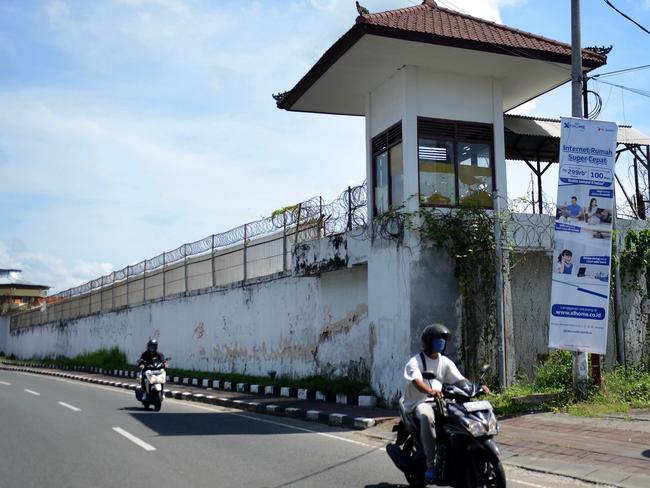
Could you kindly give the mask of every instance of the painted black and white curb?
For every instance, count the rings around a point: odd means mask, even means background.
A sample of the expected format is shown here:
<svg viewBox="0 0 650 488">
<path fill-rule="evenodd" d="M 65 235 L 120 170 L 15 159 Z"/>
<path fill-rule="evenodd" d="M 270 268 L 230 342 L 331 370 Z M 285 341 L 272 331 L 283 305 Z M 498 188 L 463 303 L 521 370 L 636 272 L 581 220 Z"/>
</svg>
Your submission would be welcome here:
<svg viewBox="0 0 650 488">
<path fill-rule="evenodd" d="M 190 377 L 167 376 L 167 382 L 207 389 L 242 392 L 247 392 L 308 400 L 320 401 L 365 407 L 375 407 L 378 401 L 374 395 L 351 395 L 327 393 L 312 389 L 305 389 L 289 387 L 282 387 L 275 385 L 261 385 L 220 380 L 203 379 Z M 89 367 L 77 366 L 70 368 L 65 368 L 73 371 L 88 372 L 110 376 L 136 378 L 138 371 L 116 370 L 107 370 L 96 367 Z M 30 364 L 30 367 L 50 369 L 65 369 L 45 364 Z M 21 365 L 5 361 L 3 364 Z"/>
<path fill-rule="evenodd" d="M 195 393 L 167 388 L 164 396 L 180 400 L 193 401 L 230 408 L 283 417 L 287 417 L 362 430 L 373 426 L 377 423 L 374 418 L 358 417 L 341 413 L 329 413 L 316 410 L 306 410 L 301 408 L 289 407 L 262 402 L 224 398 L 209 394 Z M 135 390 L 140 387 L 139 383 L 114 381 L 58 371 L 58 369 L 48 365 L 19 366 L 2 362 L 0 368 L 2 369 L 47 375 L 126 389 Z M 221 388 L 225 390 L 269 394 L 277 396 L 290 396 L 283 393 L 284 387 L 266 386 L 263 390 L 250 388 L 260 385 L 248 385 L 250 389 L 238 388 L 240 384 L 234 384 L 235 388 L 227 387 Z M 190 386 L 201 386 L 215 389 L 215 384 L 220 380 L 203 380 L 202 384 L 195 383 L 189 378 L 174 378 L 174 380 L 191 380 L 187 381 L 173 381 Z M 133 379 L 138 375 L 134 371 L 116 371 L 115 376 L 122 376 Z M 109 375 L 110 373 L 99 368 L 88 368 L 88 372 Z M 307 397 L 303 399 L 316 399 L 315 395 L 311 398 Z"/>
</svg>

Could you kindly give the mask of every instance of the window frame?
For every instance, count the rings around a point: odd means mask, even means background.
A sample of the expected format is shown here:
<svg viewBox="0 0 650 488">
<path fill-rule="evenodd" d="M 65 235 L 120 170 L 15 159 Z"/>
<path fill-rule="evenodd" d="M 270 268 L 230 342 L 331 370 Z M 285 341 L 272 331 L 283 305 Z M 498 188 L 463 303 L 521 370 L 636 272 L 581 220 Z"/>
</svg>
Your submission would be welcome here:
<svg viewBox="0 0 650 488">
<path fill-rule="evenodd" d="M 445 208 L 456 208 L 462 205 L 460 198 L 460 177 L 459 144 L 485 144 L 489 145 L 492 188 L 491 187 L 492 194 L 496 189 L 494 139 L 494 128 L 493 124 L 442 119 L 426 117 L 417 117 L 417 147 L 418 169 L 418 193 L 420 193 L 420 139 L 427 139 L 448 142 L 452 142 L 453 152 L 454 182 L 454 195 L 456 203 L 451 205 L 441 204 L 434 204 L 423 202 L 421 198 L 419 202 L 420 206 L 434 208 L 438 207 Z M 423 134 L 423 124 L 432 123 L 447 130 L 447 135 L 443 132 L 439 135 Z M 475 138 L 463 137 L 459 135 L 470 130 L 485 131 L 489 129 L 490 136 L 489 139 L 479 137 Z M 492 204 L 488 206 L 481 206 L 481 208 L 493 208 Z"/>
<path fill-rule="evenodd" d="M 389 210 L 394 204 L 392 197 L 391 153 L 392 148 L 403 143 L 402 126 L 402 120 L 394 124 L 371 139 L 372 189 L 372 195 L 373 215 L 376 216 L 382 214 L 377 209 L 377 204 L 375 196 L 375 191 L 377 179 L 377 167 L 375 158 L 385 152 L 387 155 L 387 186 L 388 204 Z M 404 167 L 402 170 L 404 175 Z"/>
</svg>

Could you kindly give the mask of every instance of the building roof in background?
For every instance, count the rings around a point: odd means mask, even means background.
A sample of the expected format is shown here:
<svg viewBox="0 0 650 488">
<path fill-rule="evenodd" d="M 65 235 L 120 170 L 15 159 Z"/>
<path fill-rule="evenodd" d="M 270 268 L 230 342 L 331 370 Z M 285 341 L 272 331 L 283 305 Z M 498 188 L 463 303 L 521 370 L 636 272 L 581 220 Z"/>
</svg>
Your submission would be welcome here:
<svg viewBox="0 0 650 488">
<path fill-rule="evenodd" d="M 5 288 L 10 287 L 14 288 L 15 287 L 35 288 L 42 289 L 49 289 L 49 286 L 36 284 L 22 279 L 22 271 L 17 269 L 0 269 L 0 287 Z"/>
<path fill-rule="evenodd" d="M 559 145 L 561 130 L 560 119 L 540 118 L 505 114 L 504 118 L 506 159 L 534 162 L 559 162 Z M 645 146 L 650 145 L 650 137 L 628 125 L 618 125 L 617 143 L 629 146 Z"/>
<path fill-rule="evenodd" d="M 505 129 L 520 135 L 544 137 L 549 137 L 559 139 L 561 131 L 560 119 L 542 118 L 507 114 L 503 116 Z M 650 145 L 650 136 L 646 135 L 629 125 L 618 125 L 617 143 L 621 144 L 636 145 Z"/>
</svg>

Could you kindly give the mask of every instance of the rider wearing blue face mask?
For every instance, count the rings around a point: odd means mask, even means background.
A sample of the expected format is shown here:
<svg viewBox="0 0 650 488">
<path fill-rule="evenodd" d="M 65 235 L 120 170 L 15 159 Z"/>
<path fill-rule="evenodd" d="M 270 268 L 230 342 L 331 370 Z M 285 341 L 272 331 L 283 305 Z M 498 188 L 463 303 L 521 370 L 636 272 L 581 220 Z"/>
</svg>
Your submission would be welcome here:
<svg viewBox="0 0 650 488">
<path fill-rule="evenodd" d="M 422 445 L 425 451 L 427 468 L 425 475 L 425 483 L 432 484 L 436 482 L 436 443 L 435 418 L 432 403 L 424 401 L 430 396 L 440 396 L 442 392 L 442 383 L 454 383 L 464 378 L 452 360 L 443 355 L 451 335 L 447 327 L 441 324 L 431 324 L 424 328 L 421 336 L 422 346 L 422 352 L 412 357 L 405 366 L 404 377 L 406 381 L 403 399 L 404 407 L 409 414 L 414 416 L 417 421 Z M 430 371 L 436 374 L 436 379 L 428 381 L 423 378 L 422 371 Z"/>
</svg>

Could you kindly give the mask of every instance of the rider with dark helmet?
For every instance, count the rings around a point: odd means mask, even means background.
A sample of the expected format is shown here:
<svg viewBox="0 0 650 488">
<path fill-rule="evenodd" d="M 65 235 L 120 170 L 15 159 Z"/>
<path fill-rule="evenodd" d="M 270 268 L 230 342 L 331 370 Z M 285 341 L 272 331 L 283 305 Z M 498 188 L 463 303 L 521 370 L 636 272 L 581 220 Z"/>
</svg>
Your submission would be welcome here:
<svg viewBox="0 0 650 488">
<path fill-rule="evenodd" d="M 150 339 L 147 344 L 147 349 L 142 353 L 140 358 L 138 361 L 139 366 L 142 371 L 141 380 L 141 386 L 144 398 L 146 395 L 145 384 L 144 382 L 145 378 L 144 371 L 146 369 L 147 365 L 155 361 L 165 362 L 165 357 L 162 353 L 158 351 L 158 341 L 155 339 Z"/>
<path fill-rule="evenodd" d="M 402 400 L 407 413 L 413 415 L 418 425 L 422 445 L 425 451 L 427 468 L 425 475 L 425 483 L 433 485 L 436 481 L 436 443 L 435 418 L 432 403 L 424 401 L 430 396 L 440 396 L 442 392 L 442 383 L 454 383 L 464 378 L 452 360 L 443 355 L 451 336 L 449 329 L 441 324 L 430 324 L 424 328 L 421 337 L 421 352 L 412 357 L 405 366 L 404 375 L 406 382 Z M 423 379 L 422 371 L 429 371 L 435 373 L 436 379 L 429 381 Z"/>
</svg>

